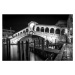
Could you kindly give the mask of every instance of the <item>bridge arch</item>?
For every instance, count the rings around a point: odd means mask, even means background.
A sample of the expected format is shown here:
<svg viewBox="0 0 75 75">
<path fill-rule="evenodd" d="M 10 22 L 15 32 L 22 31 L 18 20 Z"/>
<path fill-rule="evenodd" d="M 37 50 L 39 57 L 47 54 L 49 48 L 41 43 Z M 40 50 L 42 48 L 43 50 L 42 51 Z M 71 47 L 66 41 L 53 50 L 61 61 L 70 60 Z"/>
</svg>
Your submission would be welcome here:
<svg viewBox="0 0 75 75">
<path fill-rule="evenodd" d="M 38 24 L 37 25 L 35 24 L 33 26 L 30 25 L 31 26 L 31 28 L 29 26 L 15 34 L 13 36 L 15 37 L 12 38 L 12 40 L 14 42 L 14 41 L 16 42 L 18 41 L 24 37 L 28 36 L 29 33 L 30 35 L 36 35 L 41 37 L 45 39 L 48 39 L 48 40 L 52 41 L 52 38 L 53 40 L 58 39 L 58 37 L 60 38 L 60 36 L 59 35 L 62 33 L 63 35 L 62 36 L 64 35 L 65 29 L 64 28 L 61 28 L 57 26 L 54 26 L 52 25 L 52 26 L 48 26 L 48 25 L 38 25 Z M 31 34 L 31 32 L 33 33 Z M 34 26 L 34 29 L 33 29 Z M 31 29 L 32 28 L 32 29 Z M 41 33 L 42 32 L 42 33 Z"/>
<path fill-rule="evenodd" d="M 30 30 L 26 29 L 26 33 L 27 32 Z"/>
<path fill-rule="evenodd" d="M 41 27 L 41 32 L 44 32 L 44 27 Z"/>
<path fill-rule="evenodd" d="M 54 28 L 51 28 L 50 31 L 50 33 L 54 33 Z"/>
<path fill-rule="evenodd" d="M 60 29 L 57 28 L 55 31 L 56 34 L 60 34 Z"/>
<path fill-rule="evenodd" d="M 23 34 L 24 33 L 27 31 L 23 30 Z"/>
<path fill-rule="evenodd" d="M 36 27 L 36 31 L 40 31 L 40 27 Z"/>
<path fill-rule="evenodd" d="M 47 26 L 45 29 L 45 32 L 49 33 L 49 28 Z"/>
<path fill-rule="evenodd" d="M 22 34 L 22 32 L 19 33 Z"/>
</svg>

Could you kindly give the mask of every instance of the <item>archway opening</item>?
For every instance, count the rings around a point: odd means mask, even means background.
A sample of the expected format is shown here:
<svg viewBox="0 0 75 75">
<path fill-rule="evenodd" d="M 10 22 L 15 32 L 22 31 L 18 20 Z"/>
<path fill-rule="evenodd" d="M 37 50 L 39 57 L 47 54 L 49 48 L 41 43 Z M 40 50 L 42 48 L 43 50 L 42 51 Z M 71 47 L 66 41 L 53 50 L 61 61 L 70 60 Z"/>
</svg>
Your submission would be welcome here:
<svg viewBox="0 0 75 75">
<path fill-rule="evenodd" d="M 50 31 L 50 33 L 54 33 L 54 28 L 51 28 Z"/>
<path fill-rule="evenodd" d="M 36 31 L 40 31 L 40 28 L 38 27 L 37 26 Z"/>
<path fill-rule="evenodd" d="M 41 27 L 41 32 L 44 32 L 44 27 Z"/>
<path fill-rule="evenodd" d="M 45 30 L 45 32 L 49 33 L 49 29 L 48 26 Z"/>
<path fill-rule="evenodd" d="M 60 34 L 60 29 L 56 29 L 55 33 L 58 34 Z"/>
</svg>

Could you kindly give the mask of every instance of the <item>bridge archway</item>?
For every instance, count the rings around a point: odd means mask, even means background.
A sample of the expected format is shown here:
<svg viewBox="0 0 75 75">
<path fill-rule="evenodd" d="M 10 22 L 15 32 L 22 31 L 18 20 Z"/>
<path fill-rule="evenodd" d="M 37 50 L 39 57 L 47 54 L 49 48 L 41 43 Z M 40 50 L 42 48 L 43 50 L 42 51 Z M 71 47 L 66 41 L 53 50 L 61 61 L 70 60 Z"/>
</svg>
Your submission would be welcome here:
<svg viewBox="0 0 75 75">
<path fill-rule="evenodd" d="M 38 27 L 37 26 L 36 31 L 40 31 L 40 27 Z"/>
<path fill-rule="evenodd" d="M 55 33 L 58 34 L 60 34 L 60 29 L 56 29 Z"/>
<path fill-rule="evenodd" d="M 47 26 L 45 29 L 45 32 L 49 33 L 49 28 Z"/>
<path fill-rule="evenodd" d="M 54 33 L 54 28 L 51 28 L 50 31 L 50 33 Z"/>
<path fill-rule="evenodd" d="M 44 32 L 44 27 L 41 27 L 41 32 Z"/>
</svg>

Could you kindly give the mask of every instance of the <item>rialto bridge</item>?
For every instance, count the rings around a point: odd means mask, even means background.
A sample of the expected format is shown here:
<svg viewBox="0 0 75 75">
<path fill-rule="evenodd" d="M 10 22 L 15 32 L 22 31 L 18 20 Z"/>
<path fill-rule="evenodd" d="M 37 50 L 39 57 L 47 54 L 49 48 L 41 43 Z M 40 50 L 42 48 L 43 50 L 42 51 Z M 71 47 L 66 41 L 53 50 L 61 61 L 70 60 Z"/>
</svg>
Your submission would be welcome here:
<svg viewBox="0 0 75 75">
<path fill-rule="evenodd" d="M 47 40 L 53 43 L 61 41 L 65 42 L 66 41 L 64 36 L 66 36 L 63 34 L 67 34 L 68 31 L 66 27 L 62 27 L 62 28 L 58 26 L 54 25 L 50 25 L 38 24 L 37 22 L 31 21 L 32 22 L 28 23 L 28 27 L 25 28 L 18 32 L 14 34 L 12 35 L 14 36 L 8 37 L 12 39 L 10 40 L 11 42 L 12 43 L 16 43 L 23 38 L 29 35 L 29 34 L 34 36 L 36 36 L 34 35 L 39 36 L 45 39 L 46 40 Z"/>
</svg>

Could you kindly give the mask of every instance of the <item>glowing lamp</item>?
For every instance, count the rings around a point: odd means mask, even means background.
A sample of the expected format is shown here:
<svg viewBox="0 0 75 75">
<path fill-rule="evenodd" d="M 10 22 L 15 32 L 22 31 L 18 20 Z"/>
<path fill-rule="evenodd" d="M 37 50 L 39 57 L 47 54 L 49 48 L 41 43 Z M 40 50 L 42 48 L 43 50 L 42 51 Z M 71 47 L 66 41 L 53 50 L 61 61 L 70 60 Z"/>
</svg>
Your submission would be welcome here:
<svg viewBox="0 0 75 75">
<path fill-rule="evenodd" d="M 65 29 L 65 34 L 69 33 L 68 32 L 68 29 Z"/>
</svg>

